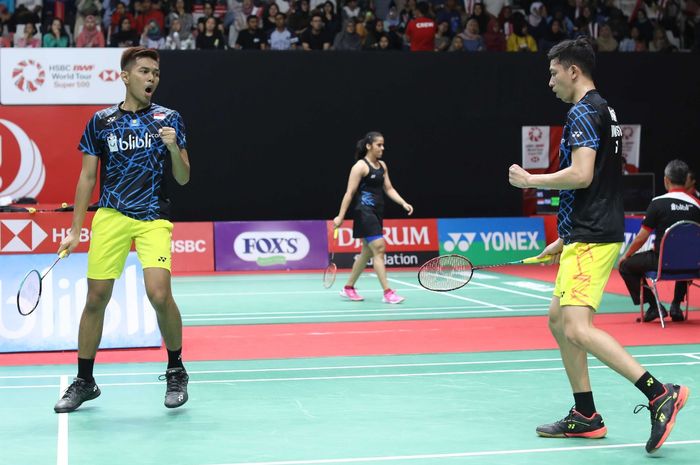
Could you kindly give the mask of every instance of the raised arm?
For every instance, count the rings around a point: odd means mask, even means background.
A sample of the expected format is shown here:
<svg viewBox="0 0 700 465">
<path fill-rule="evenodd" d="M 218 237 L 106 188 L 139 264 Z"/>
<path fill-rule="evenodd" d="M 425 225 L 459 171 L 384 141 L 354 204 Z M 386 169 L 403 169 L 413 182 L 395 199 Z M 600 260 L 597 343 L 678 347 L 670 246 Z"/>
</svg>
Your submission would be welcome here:
<svg viewBox="0 0 700 465">
<path fill-rule="evenodd" d="M 580 147 L 572 149 L 572 165 L 555 173 L 541 174 L 531 174 L 518 165 L 514 164 L 509 169 L 509 183 L 515 187 L 524 188 L 559 189 L 580 189 L 587 188 L 592 182 L 594 170 L 596 151 L 587 147 Z"/>
</svg>

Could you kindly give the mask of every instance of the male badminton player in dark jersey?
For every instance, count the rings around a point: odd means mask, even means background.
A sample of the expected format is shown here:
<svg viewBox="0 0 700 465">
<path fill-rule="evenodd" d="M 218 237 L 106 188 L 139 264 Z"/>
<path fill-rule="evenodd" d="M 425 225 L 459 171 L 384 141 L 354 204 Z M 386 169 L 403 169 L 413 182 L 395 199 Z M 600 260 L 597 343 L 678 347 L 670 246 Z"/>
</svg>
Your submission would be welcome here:
<svg viewBox="0 0 700 465">
<path fill-rule="evenodd" d="M 559 346 L 563 362 L 573 393 L 575 404 L 566 417 L 556 422 L 537 427 L 536 433 L 544 437 L 571 437 L 600 438 L 606 435 L 607 429 L 594 404 L 589 375 L 587 354 L 591 354 L 633 383 L 648 398 L 652 427 L 646 450 L 651 453 L 661 447 L 673 428 L 677 414 L 688 398 L 689 390 L 686 386 L 661 383 L 648 372 L 611 336 L 593 325 L 593 317 L 600 304 L 606 282 L 619 255 L 624 233 L 624 216 L 621 193 L 621 131 L 614 111 L 595 89 L 592 74 L 595 64 L 595 54 L 587 37 L 563 42 L 552 48 L 548 55 L 550 62 L 550 86 L 558 98 L 573 105 L 568 113 L 560 148 L 560 169 L 557 173 L 532 175 L 516 164 L 509 168 L 509 183 L 520 188 L 560 189 L 560 200 L 558 219 L 558 239 L 546 247 L 541 256 L 553 256 L 552 263 L 559 263 L 554 294 L 549 310 L 549 327 Z"/>
<path fill-rule="evenodd" d="M 352 208 L 353 220 L 353 238 L 362 240 L 362 249 L 354 264 L 346 285 L 340 292 L 341 296 L 352 301 L 362 301 L 363 297 L 358 294 L 354 286 L 371 256 L 374 269 L 384 291 L 383 302 L 397 305 L 405 300 L 388 286 L 384 260 L 385 250 L 385 242 L 383 236 L 383 220 L 384 194 L 397 203 L 411 216 L 414 208 L 402 198 L 393 186 L 390 180 L 386 163 L 381 160 L 384 150 L 384 136 L 378 132 L 370 132 L 357 142 L 355 156 L 356 162 L 350 172 L 346 191 L 341 203 L 339 214 L 332 220 L 336 229 L 341 226 L 348 210 Z"/>
<path fill-rule="evenodd" d="M 190 171 L 183 120 L 176 111 L 151 103 L 151 99 L 160 80 L 159 57 L 156 51 L 134 46 L 123 51 L 121 62 L 121 78 L 127 88 L 124 102 L 97 112 L 88 123 L 78 148 L 83 153 L 82 168 L 77 186 L 71 231 L 61 243 L 59 251 L 72 251 L 79 243 L 79 232 L 83 224 L 90 197 L 96 182 L 99 162 L 101 166 L 99 208 L 92 221 L 92 235 L 88 257 L 88 294 L 80 323 L 78 345 L 78 374 L 54 408 L 57 413 L 72 412 L 83 403 L 101 394 L 93 376 L 94 361 L 102 333 L 105 309 L 110 299 L 115 279 L 120 277 L 133 241 L 142 265 L 147 295 L 156 312 L 158 322 L 168 353 L 168 365 L 165 376 L 167 382 L 165 406 L 169 408 L 179 407 L 187 401 L 188 376 L 181 361 L 182 339 L 182 325 L 180 313 L 172 295 L 170 273 L 172 225 L 169 220 L 169 201 L 166 190 L 167 180 L 171 175 L 180 186 L 189 182 Z"/>
</svg>

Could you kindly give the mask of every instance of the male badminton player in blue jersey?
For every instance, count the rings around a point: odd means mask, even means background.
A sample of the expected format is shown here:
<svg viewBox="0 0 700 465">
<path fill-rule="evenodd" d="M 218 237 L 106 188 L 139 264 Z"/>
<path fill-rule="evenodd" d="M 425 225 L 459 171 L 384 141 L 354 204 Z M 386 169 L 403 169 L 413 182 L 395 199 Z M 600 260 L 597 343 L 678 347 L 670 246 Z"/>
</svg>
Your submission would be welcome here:
<svg viewBox="0 0 700 465">
<path fill-rule="evenodd" d="M 77 186 L 71 231 L 61 243 L 59 253 L 66 250 L 70 253 L 79 243 L 79 235 L 98 174 L 98 162 L 101 163 L 99 208 L 92 221 L 92 235 L 88 257 L 88 293 L 80 323 L 78 345 L 78 375 L 53 408 L 57 413 L 72 412 L 84 402 L 99 397 L 100 391 L 93 376 L 94 361 L 102 334 L 105 309 L 110 299 L 115 279 L 120 277 L 133 241 L 142 265 L 147 295 L 156 312 L 158 322 L 168 353 L 168 364 L 165 374 L 167 385 L 164 405 L 169 408 L 179 407 L 187 401 L 188 376 L 181 361 L 182 339 L 182 325 L 180 313 L 171 293 L 171 241 L 173 224 L 169 222 L 169 200 L 165 189 L 171 176 L 182 186 L 189 181 L 190 171 L 183 120 L 176 111 L 151 103 L 151 99 L 160 80 L 159 57 L 156 51 L 139 47 L 124 50 L 121 60 L 121 78 L 127 88 L 124 102 L 96 112 L 88 123 L 78 148 L 83 153 L 82 167 Z"/>
<path fill-rule="evenodd" d="M 605 286 L 621 248 L 624 230 L 624 215 L 621 191 L 621 131 L 614 111 L 596 90 L 592 76 L 595 63 L 595 53 L 587 37 L 558 43 L 548 54 L 551 75 L 549 85 L 558 98 L 573 105 L 568 112 L 560 147 L 560 169 L 556 173 L 532 175 L 516 164 L 509 168 L 509 180 L 512 185 L 521 188 L 559 189 L 558 239 L 546 247 L 540 256 L 553 255 L 552 263 L 560 263 L 549 312 L 549 327 L 559 346 L 565 370 L 572 388 L 575 404 L 566 417 L 556 422 L 537 427 L 536 433 L 544 437 L 571 437 L 600 438 L 606 435 L 607 429 L 594 404 L 588 369 L 587 354 L 591 354 L 633 383 L 649 399 L 648 408 L 651 413 L 651 434 L 646 446 L 647 453 L 656 451 L 668 437 L 675 423 L 677 414 L 688 398 L 689 390 L 686 386 L 661 383 L 648 372 L 611 336 L 593 325 L 593 317 L 600 304 Z"/>
</svg>

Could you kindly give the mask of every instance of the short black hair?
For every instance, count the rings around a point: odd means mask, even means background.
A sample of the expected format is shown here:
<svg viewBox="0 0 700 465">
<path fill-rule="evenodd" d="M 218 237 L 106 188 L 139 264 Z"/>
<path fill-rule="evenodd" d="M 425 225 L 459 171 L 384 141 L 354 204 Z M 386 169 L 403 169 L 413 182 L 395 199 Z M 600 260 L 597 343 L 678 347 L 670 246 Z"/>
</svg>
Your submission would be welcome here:
<svg viewBox="0 0 700 465">
<path fill-rule="evenodd" d="M 664 170 L 664 176 L 668 178 L 672 184 L 680 186 L 684 186 L 686 183 L 688 177 L 689 169 L 688 165 L 684 161 L 676 159 L 669 162 L 666 166 Z"/>
<path fill-rule="evenodd" d="M 248 16 L 247 17 L 246 22 L 249 22 L 254 19 L 257 20 L 259 19 L 258 16 L 254 15 L 250 15 Z"/>
<path fill-rule="evenodd" d="M 547 56 L 550 61 L 556 59 L 560 64 L 566 68 L 575 65 L 587 76 L 592 78 L 596 63 L 595 52 L 590 38 L 586 36 L 582 36 L 572 40 L 565 40 L 556 45 L 548 52 Z"/>
<path fill-rule="evenodd" d="M 159 55 L 156 50 L 138 46 L 139 47 L 131 47 L 124 50 L 121 57 L 121 70 L 125 70 L 129 68 L 137 59 L 143 57 L 150 58 L 159 63 Z"/>
<path fill-rule="evenodd" d="M 416 7 L 421 14 L 426 17 L 427 17 L 430 11 L 430 8 L 428 3 L 424 1 L 421 1 L 417 3 Z"/>
</svg>

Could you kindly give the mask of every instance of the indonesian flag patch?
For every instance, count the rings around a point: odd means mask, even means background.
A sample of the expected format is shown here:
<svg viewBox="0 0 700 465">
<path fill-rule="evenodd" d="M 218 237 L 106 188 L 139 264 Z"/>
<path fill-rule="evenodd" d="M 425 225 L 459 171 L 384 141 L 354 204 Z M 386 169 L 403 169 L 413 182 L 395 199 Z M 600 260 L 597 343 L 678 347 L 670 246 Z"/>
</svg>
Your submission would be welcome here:
<svg viewBox="0 0 700 465">
<path fill-rule="evenodd" d="M 154 113 L 153 118 L 156 120 L 164 120 L 166 117 L 167 116 L 163 113 Z"/>
</svg>

